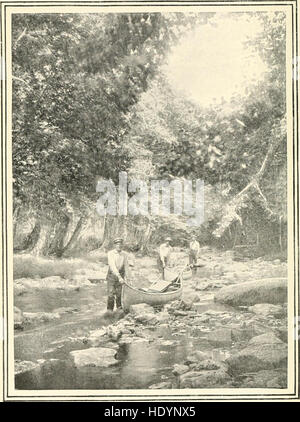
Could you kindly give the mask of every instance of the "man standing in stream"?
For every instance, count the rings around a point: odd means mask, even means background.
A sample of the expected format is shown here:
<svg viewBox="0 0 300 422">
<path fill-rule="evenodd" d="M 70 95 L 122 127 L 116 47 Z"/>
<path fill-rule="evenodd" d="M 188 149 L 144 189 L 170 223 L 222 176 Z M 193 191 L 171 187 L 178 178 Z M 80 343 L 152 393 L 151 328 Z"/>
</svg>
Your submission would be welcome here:
<svg viewBox="0 0 300 422">
<path fill-rule="evenodd" d="M 170 244 L 172 238 L 168 237 L 164 240 L 166 241 L 160 245 L 158 259 L 157 258 L 158 269 L 161 275 L 162 279 L 164 279 L 164 269 L 168 266 L 170 259 L 170 255 L 172 251 L 172 248 Z"/>
<path fill-rule="evenodd" d="M 197 266 L 196 268 L 197 261 L 200 251 L 200 245 L 195 235 L 193 235 L 191 241 L 189 245 L 189 263 L 192 267 L 193 268 L 193 272 L 196 273 L 197 271 Z"/>
<path fill-rule="evenodd" d="M 106 279 L 107 283 L 107 309 L 109 312 L 113 312 L 115 304 L 117 309 L 121 309 L 121 301 L 122 285 L 129 276 L 129 270 L 128 259 L 126 253 L 122 250 L 123 244 L 123 239 L 117 237 L 114 241 L 115 248 L 108 252 L 108 271 Z"/>
</svg>

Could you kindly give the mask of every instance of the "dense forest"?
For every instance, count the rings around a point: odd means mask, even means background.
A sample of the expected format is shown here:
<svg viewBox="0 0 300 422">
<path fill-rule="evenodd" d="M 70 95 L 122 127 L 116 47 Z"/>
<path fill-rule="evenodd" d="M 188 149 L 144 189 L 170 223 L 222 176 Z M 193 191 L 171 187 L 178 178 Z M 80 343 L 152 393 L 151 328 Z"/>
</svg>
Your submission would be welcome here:
<svg viewBox="0 0 300 422">
<path fill-rule="evenodd" d="M 122 235 L 129 250 L 150 252 L 166 234 L 172 236 L 176 245 L 183 246 L 193 231 L 203 244 L 230 249 L 242 244 L 253 245 L 259 253 L 286 251 L 287 163 L 285 84 L 285 15 L 281 13 L 257 13 L 255 17 L 261 20 L 263 31 L 254 39 L 249 40 L 245 48 L 258 52 L 268 69 L 262 81 L 252 81 L 245 96 L 234 95 L 230 101 L 204 108 L 175 91 L 162 69 L 167 57 L 183 35 L 213 18 L 214 13 L 188 14 L 141 13 L 137 14 L 86 14 L 13 15 L 13 152 L 14 248 L 16 252 L 26 251 L 35 254 L 65 256 L 108 247 L 113 236 Z M 95 206 L 99 195 L 96 191 L 97 181 L 103 177 L 118 183 L 119 171 L 126 171 L 130 177 L 139 177 L 148 182 L 153 179 L 202 179 L 205 183 L 205 221 L 199 228 L 187 227 L 184 217 L 98 216 Z"/>
</svg>

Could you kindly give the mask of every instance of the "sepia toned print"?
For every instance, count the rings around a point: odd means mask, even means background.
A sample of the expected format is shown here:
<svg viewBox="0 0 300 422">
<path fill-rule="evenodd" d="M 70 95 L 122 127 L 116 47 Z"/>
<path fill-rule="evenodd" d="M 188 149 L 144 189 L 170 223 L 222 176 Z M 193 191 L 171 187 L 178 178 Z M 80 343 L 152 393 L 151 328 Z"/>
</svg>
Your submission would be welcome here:
<svg viewBox="0 0 300 422">
<path fill-rule="evenodd" d="M 3 267 L 7 278 L 3 277 L 4 400 L 85 398 L 91 400 L 117 398 L 234 399 L 243 396 L 245 400 L 297 398 L 298 355 L 297 194 L 297 91 L 298 69 L 295 54 L 294 2 L 257 7 L 257 5 L 195 2 L 192 7 L 171 4 L 109 5 L 71 5 L 66 9 L 45 5 L 41 8 L 29 4 L 24 10 L 16 2 L 5 18 L 5 59 L 2 77 L 7 120 L 3 145 L 6 177 L 2 180 L 7 210 L 3 215 L 4 243 Z"/>
</svg>

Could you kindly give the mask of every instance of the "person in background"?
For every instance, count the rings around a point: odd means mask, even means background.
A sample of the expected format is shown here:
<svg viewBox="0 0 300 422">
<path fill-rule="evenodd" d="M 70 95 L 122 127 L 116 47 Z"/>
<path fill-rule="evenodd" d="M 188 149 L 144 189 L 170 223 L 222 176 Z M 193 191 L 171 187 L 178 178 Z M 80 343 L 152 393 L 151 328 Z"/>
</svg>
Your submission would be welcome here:
<svg viewBox="0 0 300 422">
<path fill-rule="evenodd" d="M 122 250 L 123 246 L 123 239 L 117 237 L 114 241 L 115 248 L 108 252 L 108 271 L 106 279 L 107 283 L 107 311 L 113 311 L 116 304 L 117 310 L 122 308 L 121 301 L 122 285 L 129 276 L 129 270 L 128 259 L 126 253 Z"/>
<path fill-rule="evenodd" d="M 196 236 L 192 236 L 192 239 L 189 245 L 189 263 L 192 267 L 195 272 L 197 271 L 197 267 L 194 266 L 197 264 L 197 259 L 199 255 L 200 249 L 200 245 L 196 238 Z"/>
<path fill-rule="evenodd" d="M 158 268 L 161 274 L 163 279 L 164 279 L 164 271 L 165 267 L 169 264 L 170 256 L 172 249 L 171 244 L 170 246 L 171 238 L 167 237 L 165 240 L 165 242 L 161 244 L 159 249 L 158 264 Z"/>
</svg>

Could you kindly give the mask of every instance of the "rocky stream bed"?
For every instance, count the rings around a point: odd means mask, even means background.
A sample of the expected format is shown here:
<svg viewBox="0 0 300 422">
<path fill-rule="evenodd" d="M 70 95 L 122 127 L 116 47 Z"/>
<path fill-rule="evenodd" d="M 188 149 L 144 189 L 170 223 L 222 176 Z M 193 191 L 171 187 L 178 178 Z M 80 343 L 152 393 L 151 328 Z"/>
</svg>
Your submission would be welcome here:
<svg viewBox="0 0 300 422">
<path fill-rule="evenodd" d="M 110 317 L 105 315 L 106 302 L 105 263 L 95 263 L 76 271 L 71 279 L 54 276 L 43 278 L 24 278 L 15 280 L 15 385 L 17 389 L 128 389 L 239 388 L 287 388 L 287 264 L 278 260 L 268 262 L 260 258 L 243 262 L 234 262 L 230 252 L 221 252 L 204 249 L 202 253 L 204 265 L 191 280 L 185 280 L 183 299 L 158 308 L 143 304 L 131 306 L 130 313 L 116 312 Z M 141 287 L 145 287 L 157 276 L 154 258 L 133 258 L 133 277 Z M 183 252 L 178 252 L 177 260 L 186 259 Z"/>
</svg>

